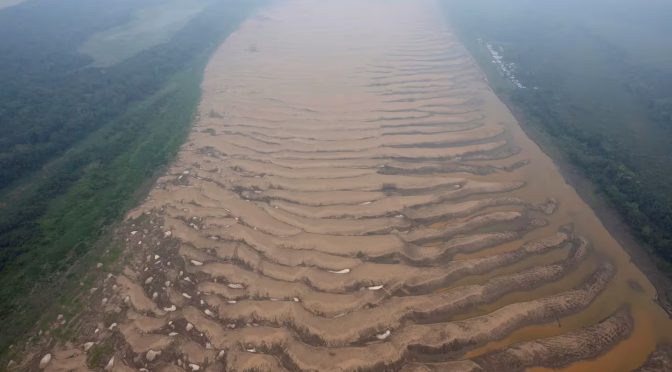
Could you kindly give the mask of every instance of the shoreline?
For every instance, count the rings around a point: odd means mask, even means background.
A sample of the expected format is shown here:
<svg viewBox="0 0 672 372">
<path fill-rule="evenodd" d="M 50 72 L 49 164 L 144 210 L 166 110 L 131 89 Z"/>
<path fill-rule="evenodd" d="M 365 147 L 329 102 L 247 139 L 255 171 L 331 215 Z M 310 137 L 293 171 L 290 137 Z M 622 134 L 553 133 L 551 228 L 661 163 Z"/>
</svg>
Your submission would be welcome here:
<svg viewBox="0 0 672 372">
<path fill-rule="evenodd" d="M 570 162 L 553 141 L 528 122 L 526 115 L 507 97 L 491 88 L 494 94 L 503 102 L 513 115 L 523 131 L 553 162 L 559 170 L 565 182 L 573 188 L 584 202 L 589 205 L 606 229 L 623 248 L 629 256 L 631 260 L 647 278 L 656 289 L 656 296 L 653 300 L 667 313 L 668 317 L 672 320 L 672 280 L 658 269 L 651 254 L 642 243 L 638 241 L 611 202 L 604 197 L 590 179 L 587 178 L 579 168 Z M 476 58 L 472 56 L 476 63 L 480 64 Z"/>
</svg>

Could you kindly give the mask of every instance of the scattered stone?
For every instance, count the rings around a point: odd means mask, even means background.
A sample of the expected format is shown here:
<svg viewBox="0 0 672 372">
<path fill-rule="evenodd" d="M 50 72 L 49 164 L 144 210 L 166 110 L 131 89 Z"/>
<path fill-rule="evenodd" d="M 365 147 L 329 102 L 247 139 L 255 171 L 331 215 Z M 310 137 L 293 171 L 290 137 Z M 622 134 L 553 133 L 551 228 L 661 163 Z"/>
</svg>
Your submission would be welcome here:
<svg viewBox="0 0 672 372">
<path fill-rule="evenodd" d="M 377 333 L 376 338 L 380 340 L 384 340 L 388 338 L 391 334 L 391 332 L 390 330 L 386 330 L 384 333 L 378 334 Z"/>
<path fill-rule="evenodd" d="M 340 270 L 334 271 L 336 270 L 329 270 L 330 273 L 337 274 L 346 274 L 350 272 L 350 269 L 348 268 Z"/>
<path fill-rule="evenodd" d="M 105 367 L 104 369 L 107 371 L 113 370 L 112 369 L 114 365 L 114 355 L 108 362 Z"/>
<path fill-rule="evenodd" d="M 160 356 L 161 352 L 162 351 L 155 351 L 150 349 L 146 354 L 146 356 L 145 357 L 148 362 L 151 362 L 155 360 L 157 356 Z"/>
<path fill-rule="evenodd" d="M 48 353 L 42 357 L 39 364 L 39 368 L 42 369 L 46 368 L 47 366 L 50 362 L 52 358 L 52 354 Z"/>
</svg>

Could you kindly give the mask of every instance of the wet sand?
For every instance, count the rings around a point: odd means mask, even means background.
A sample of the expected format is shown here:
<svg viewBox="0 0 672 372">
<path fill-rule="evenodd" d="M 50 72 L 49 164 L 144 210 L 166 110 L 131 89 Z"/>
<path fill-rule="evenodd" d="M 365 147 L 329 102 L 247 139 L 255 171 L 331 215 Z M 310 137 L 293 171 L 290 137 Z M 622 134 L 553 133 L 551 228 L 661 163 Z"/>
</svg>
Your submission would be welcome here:
<svg viewBox="0 0 672 372">
<path fill-rule="evenodd" d="M 82 327 L 81 344 L 113 341 L 116 351 L 110 369 L 193 370 L 418 370 L 515 370 L 628 371 L 643 365 L 658 346 L 672 342 L 672 322 L 654 301 L 655 289 L 572 188 L 563 179 L 553 162 L 525 135 L 506 106 L 493 94 L 480 70 L 452 32 L 432 0 L 358 1 L 287 0 L 270 4 L 221 45 L 207 66 L 198 118 L 174 165 L 157 183 L 145 202 L 131 213 L 120 233 L 131 258 L 125 271 L 102 284 L 103 308 L 99 318 Z M 57 370 L 73 360 L 54 357 L 46 370 Z"/>
</svg>

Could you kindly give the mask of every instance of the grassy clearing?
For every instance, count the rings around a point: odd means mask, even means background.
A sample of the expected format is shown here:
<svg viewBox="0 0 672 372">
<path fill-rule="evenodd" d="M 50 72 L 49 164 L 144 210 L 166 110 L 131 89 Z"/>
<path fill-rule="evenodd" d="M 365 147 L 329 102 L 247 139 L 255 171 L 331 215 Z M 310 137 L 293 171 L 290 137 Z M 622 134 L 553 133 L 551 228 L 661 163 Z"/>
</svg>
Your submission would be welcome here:
<svg viewBox="0 0 672 372">
<path fill-rule="evenodd" d="M 211 0 L 167 0 L 136 10 L 129 21 L 122 24 L 94 34 L 86 40 L 79 50 L 94 59 L 94 64 L 99 67 L 107 67 L 115 64 L 153 46 L 169 41 L 173 35 L 181 29 L 194 17 L 207 7 Z"/>
</svg>

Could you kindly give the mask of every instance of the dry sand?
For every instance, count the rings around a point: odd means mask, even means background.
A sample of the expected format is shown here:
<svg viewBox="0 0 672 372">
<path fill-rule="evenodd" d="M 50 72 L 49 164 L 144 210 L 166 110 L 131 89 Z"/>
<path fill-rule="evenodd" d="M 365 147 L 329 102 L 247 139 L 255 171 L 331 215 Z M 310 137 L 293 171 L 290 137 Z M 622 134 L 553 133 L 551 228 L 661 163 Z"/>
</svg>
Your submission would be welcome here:
<svg viewBox="0 0 672 372">
<path fill-rule="evenodd" d="M 640 367 L 659 344 L 671 341 L 672 323 L 654 302 L 655 290 L 573 189 L 566 184 L 549 158 L 525 136 L 508 110 L 491 91 L 481 71 L 455 37 L 432 0 L 286 0 L 268 6 L 221 45 L 207 67 L 198 118 L 174 165 L 121 229 L 120 238 L 127 244 L 130 263 L 123 273 L 104 283 L 98 298 L 108 297 L 98 316 L 81 327 L 80 342 L 113 343 L 116 351 L 110 369 L 191 370 L 488 370 L 499 371 L 529 368 L 562 368 L 577 371 L 625 371 Z M 55 350 L 46 370 L 62 370 L 84 360 L 80 353 L 60 349 Z"/>
</svg>

